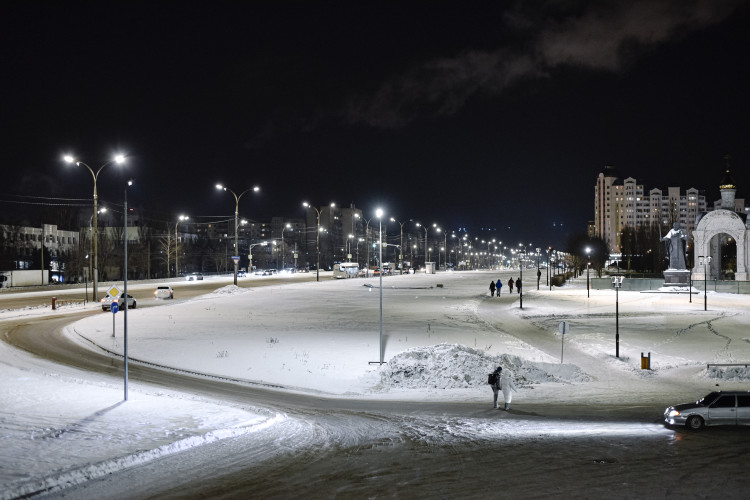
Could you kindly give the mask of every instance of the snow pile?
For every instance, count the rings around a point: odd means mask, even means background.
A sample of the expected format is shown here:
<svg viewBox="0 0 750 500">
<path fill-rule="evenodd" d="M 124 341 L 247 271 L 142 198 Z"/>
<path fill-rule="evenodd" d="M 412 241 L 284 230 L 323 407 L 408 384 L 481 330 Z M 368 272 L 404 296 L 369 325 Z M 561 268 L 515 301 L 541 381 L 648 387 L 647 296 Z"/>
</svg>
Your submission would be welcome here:
<svg viewBox="0 0 750 500">
<path fill-rule="evenodd" d="M 564 383 L 589 381 L 590 377 L 582 372 L 575 365 L 559 365 L 541 362 L 531 362 L 520 357 L 506 354 L 494 355 L 464 345 L 443 343 L 438 345 L 412 348 L 395 356 L 380 369 L 380 381 L 376 389 L 386 391 L 392 388 L 421 389 L 429 388 L 442 389 L 450 389 L 480 387 L 486 385 L 488 374 L 500 366 L 511 371 L 515 383 L 520 387 L 549 382 Z"/>
<path fill-rule="evenodd" d="M 250 290 L 231 284 L 233 285 L 228 285 L 217 289 L 207 295 L 211 296 L 240 295 L 248 292 Z"/>
<path fill-rule="evenodd" d="M 707 370 L 706 376 L 709 378 L 715 379 L 739 381 L 746 381 L 750 380 L 750 367 L 742 365 L 738 366 L 723 367 L 719 366 L 710 366 Z"/>
</svg>

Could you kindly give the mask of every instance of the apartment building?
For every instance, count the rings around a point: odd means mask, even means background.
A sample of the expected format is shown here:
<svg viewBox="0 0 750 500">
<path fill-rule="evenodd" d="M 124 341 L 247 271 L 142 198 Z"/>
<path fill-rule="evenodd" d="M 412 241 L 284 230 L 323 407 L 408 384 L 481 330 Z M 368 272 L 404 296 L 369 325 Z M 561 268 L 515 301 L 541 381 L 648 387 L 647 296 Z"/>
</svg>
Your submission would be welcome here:
<svg viewBox="0 0 750 500">
<path fill-rule="evenodd" d="M 679 187 L 669 187 L 665 190 L 655 188 L 647 190 L 632 177 L 622 179 L 614 167 L 606 166 L 598 176 L 595 188 L 595 216 L 592 234 L 605 240 L 613 253 L 620 253 L 620 237 L 624 228 L 640 229 L 654 227 L 660 224 L 664 227 L 671 227 L 674 222 L 678 222 L 682 228 L 690 234 L 696 227 L 698 215 L 708 209 L 704 193 L 694 188 L 684 190 Z"/>
</svg>

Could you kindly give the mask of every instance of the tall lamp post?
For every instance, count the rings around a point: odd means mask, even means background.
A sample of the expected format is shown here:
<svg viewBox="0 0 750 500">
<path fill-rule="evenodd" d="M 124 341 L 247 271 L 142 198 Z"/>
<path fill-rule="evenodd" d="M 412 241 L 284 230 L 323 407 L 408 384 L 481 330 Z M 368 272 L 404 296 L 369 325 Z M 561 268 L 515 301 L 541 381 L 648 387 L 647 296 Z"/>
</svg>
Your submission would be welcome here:
<svg viewBox="0 0 750 500">
<path fill-rule="evenodd" d="M 522 249 L 518 251 L 519 259 L 519 265 L 520 271 L 519 280 L 523 284 L 523 258 L 527 255 L 525 250 L 522 246 Z M 523 291 L 524 285 L 518 289 L 519 291 L 520 305 L 520 309 L 523 309 Z"/>
<path fill-rule="evenodd" d="M 320 210 L 306 202 L 303 202 L 303 206 L 307 208 L 312 208 L 315 210 L 317 217 L 316 245 L 316 253 L 317 257 L 316 270 L 316 281 L 319 281 L 320 254 L 320 220 L 321 212 L 326 208 L 324 207 Z M 328 206 L 335 207 L 335 203 L 332 203 Z"/>
<path fill-rule="evenodd" d="M 624 276 L 620 275 L 616 275 L 611 278 L 612 284 L 616 291 L 616 357 L 619 358 L 619 289 L 621 288 Z"/>
<path fill-rule="evenodd" d="M 235 219 L 234 223 L 235 241 L 235 246 L 234 251 L 236 256 L 239 256 L 238 237 L 238 209 L 239 201 L 243 195 L 250 191 L 256 192 L 260 191 L 260 187 L 256 186 L 249 188 L 237 195 L 234 191 L 227 187 L 217 183 L 216 189 L 230 192 L 235 198 L 236 203 L 235 206 Z M 237 286 L 237 277 L 239 261 L 238 259 L 234 259 L 234 285 Z"/>
<path fill-rule="evenodd" d="M 85 166 L 90 172 L 92 176 L 94 185 L 93 196 L 94 237 L 93 244 L 93 300 L 98 302 L 98 220 L 97 213 L 98 197 L 97 182 L 99 174 L 103 168 L 112 163 L 121 164 L 125 162 L 125 156 L 120 154 L 115 156 L 112 160 L 106 162 L 95 171 L 94 169 L 84 162 L 77 160 L 72 155 L 65 155 L 63 158 L 66 163 L 74 163 L 80 166 Z"/>
<path fill-rule="evenodd" d="M 711 256 L 699 256 L 699 265 L 704 266 L 704 311 L 707 311 L 707 270 L 712 258 Z"/>
<path fill-rule="evenodd" d="M 291 226 L 292 227 L 290 223 L 286 223 L 284 227 L 282 228 L 281 235 L 282 265 L 281 267 L 284 268 L 285 264 L 285 248 L 284 235 L 284 231 L 287 229 L 291 229 Z M 252 272 L 252 270 L 248 268 L 248 272 Z"/>
<path fill-rule="evenodd" d="M 128 213 L 127 198 L 127 188 L 133 184 L 133 180 L 131 178 L 128 182 L 124 190 L 124 275 L 124 323 L 123 327 L 124 333 L 124 400 L 128 401 L 128 329 L 127 331 L 128 324 L 127 320 L 128 308 L 128 293 L 127 289 L 128 279 L 128 271 L 127 267 L 128 261 L 128 237 L 127 232 L 128 226 L 127 217 Z"/>
<path fill-rule="evenodd" d="M 90 240 L 91 255 L 93 256 L 94 235 L 93 228 L 92 223 L 93 225 L 94 214 L 92 214 L 90 218 L 90 230 L 91 242 Z M 106 207 L 102 207 L 102 208 L 98 210 L 98 213 L 106 213 L 107 211 Z M 95 294 L 92 299 L 92 301 L 96 301 L 96 299 Z M 93 269 L 90 269 L 91 275 L 93 275 Z M 93 257 L 92 260 L 93 262 Z"/>
<path fill-rule="evenodd" d="M 540 248 L 536 248 L 537 269 L 537 290 L 539 290 L 540 286 L 540 278 L 541 274 L 540 269 L 540 260 L 539 262 L 541 249 Z"/>
<path fill-rule="evenodd" d="M 383 210 L 379 208 L 376 211 L 376 216 L 379 221 L 379 263 L 380 267 L 379 278 L 379 299 L 380 303 L 379 320 L 379 353 L 379 362 L 370 362 L 373 363 L 379 363 L 381 366 L 384 362 L 383 343 L 383 296 L 382 277 L 384 273 L 384 269 L 382 265 L 382 250 L 383 246 L 382 235 L 382 222 Z"/>
<path fill-rule="evenodd" d="M 179 277 L 179 263 L 178 256 L 179 252 L 178 251 L 178 233 L 177 231 L 178 225 L 181 221 L 185 221 L 189 220 L 189 216 L 180 215 L 177 220 L 175 224 L 175 277 Z"/>
<path fill-rule="evenodd" d="M 587 258 L 587 297 L 590 298 L 590 285 L 589 274 L 590 262 L 589 257 L 591 252 L 591 248 L 586 246 L 585 250 Z"/>
<path fill-rule="evenodd" d="M 399 221 L 392 217 L 391 216 L 390 221 L 397 222 L 400 226 L 400 247 L 399 245 L 400 272 L 399 274 L 403 275 L 403 226 L 405 222 Z"/>
</svg>

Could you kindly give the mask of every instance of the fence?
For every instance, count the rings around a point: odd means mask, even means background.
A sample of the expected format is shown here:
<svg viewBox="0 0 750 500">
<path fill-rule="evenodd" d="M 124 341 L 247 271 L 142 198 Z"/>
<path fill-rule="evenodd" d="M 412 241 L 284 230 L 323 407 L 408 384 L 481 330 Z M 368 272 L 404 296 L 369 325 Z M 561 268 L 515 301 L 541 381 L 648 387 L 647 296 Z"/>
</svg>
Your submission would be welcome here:
<svg viewBox="0 0 750 500">
<path fill-rule="evenodd" d="M 716 292 L 742 294 L 750 294 L 750 281 L 705 280 L 706 290 Z M 626 276 L 622 283 L 621 291 L 639 291 L 658 290 L 664 286 L 664 279 L 650 278 L 631 278 Z M 591 278 L 591 287 L 598 290 L 611 289 L 612 285 L 610 276 L 603 278 Z M 704 290 L 704 280 L 692 281 L 693 288 L 703 292 Z"/>
</svg>

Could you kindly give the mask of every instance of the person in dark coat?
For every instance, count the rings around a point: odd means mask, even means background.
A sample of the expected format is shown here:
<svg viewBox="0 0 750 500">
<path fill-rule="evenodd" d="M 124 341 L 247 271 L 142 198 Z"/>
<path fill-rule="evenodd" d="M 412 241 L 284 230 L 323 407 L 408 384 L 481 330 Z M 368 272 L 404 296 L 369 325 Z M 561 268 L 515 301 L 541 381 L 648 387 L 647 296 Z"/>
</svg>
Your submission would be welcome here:
<svg viewBox="0 0 750 500">
<path fill-rule="evenodd" d="M 491 388 L 493 392 L 494 397 L 493 398 L 493 406 L 496 410 L 498 407 L 497 403 L 498 397 L 498 393 L 502 388 L 501 381 L 501 377 L 502 367 L 498 366 L 496 370 L 493 372 L 496 376 L 496 383 L 491 385 Z"/>
<path fill-rule="evenodd" d="M 521 278 L 519 277 L 516 281 L 516 286 L 519 294 L 521 294 L 522 283 L 521 282 Z"/>
<path fill-rule="evenodd" d="M 514 292 L 513 291 L 514 281 L 511 276 L 508 282 L 509 290 L 510 293 Z"/>
<path fill-rule="evenodd" d="M 493 282 L 492 280 L 489 286 L 490 292 L 491 292 L 491 296 L 494 296 L 496 287 L 494 280 Z"/>
</svg>

